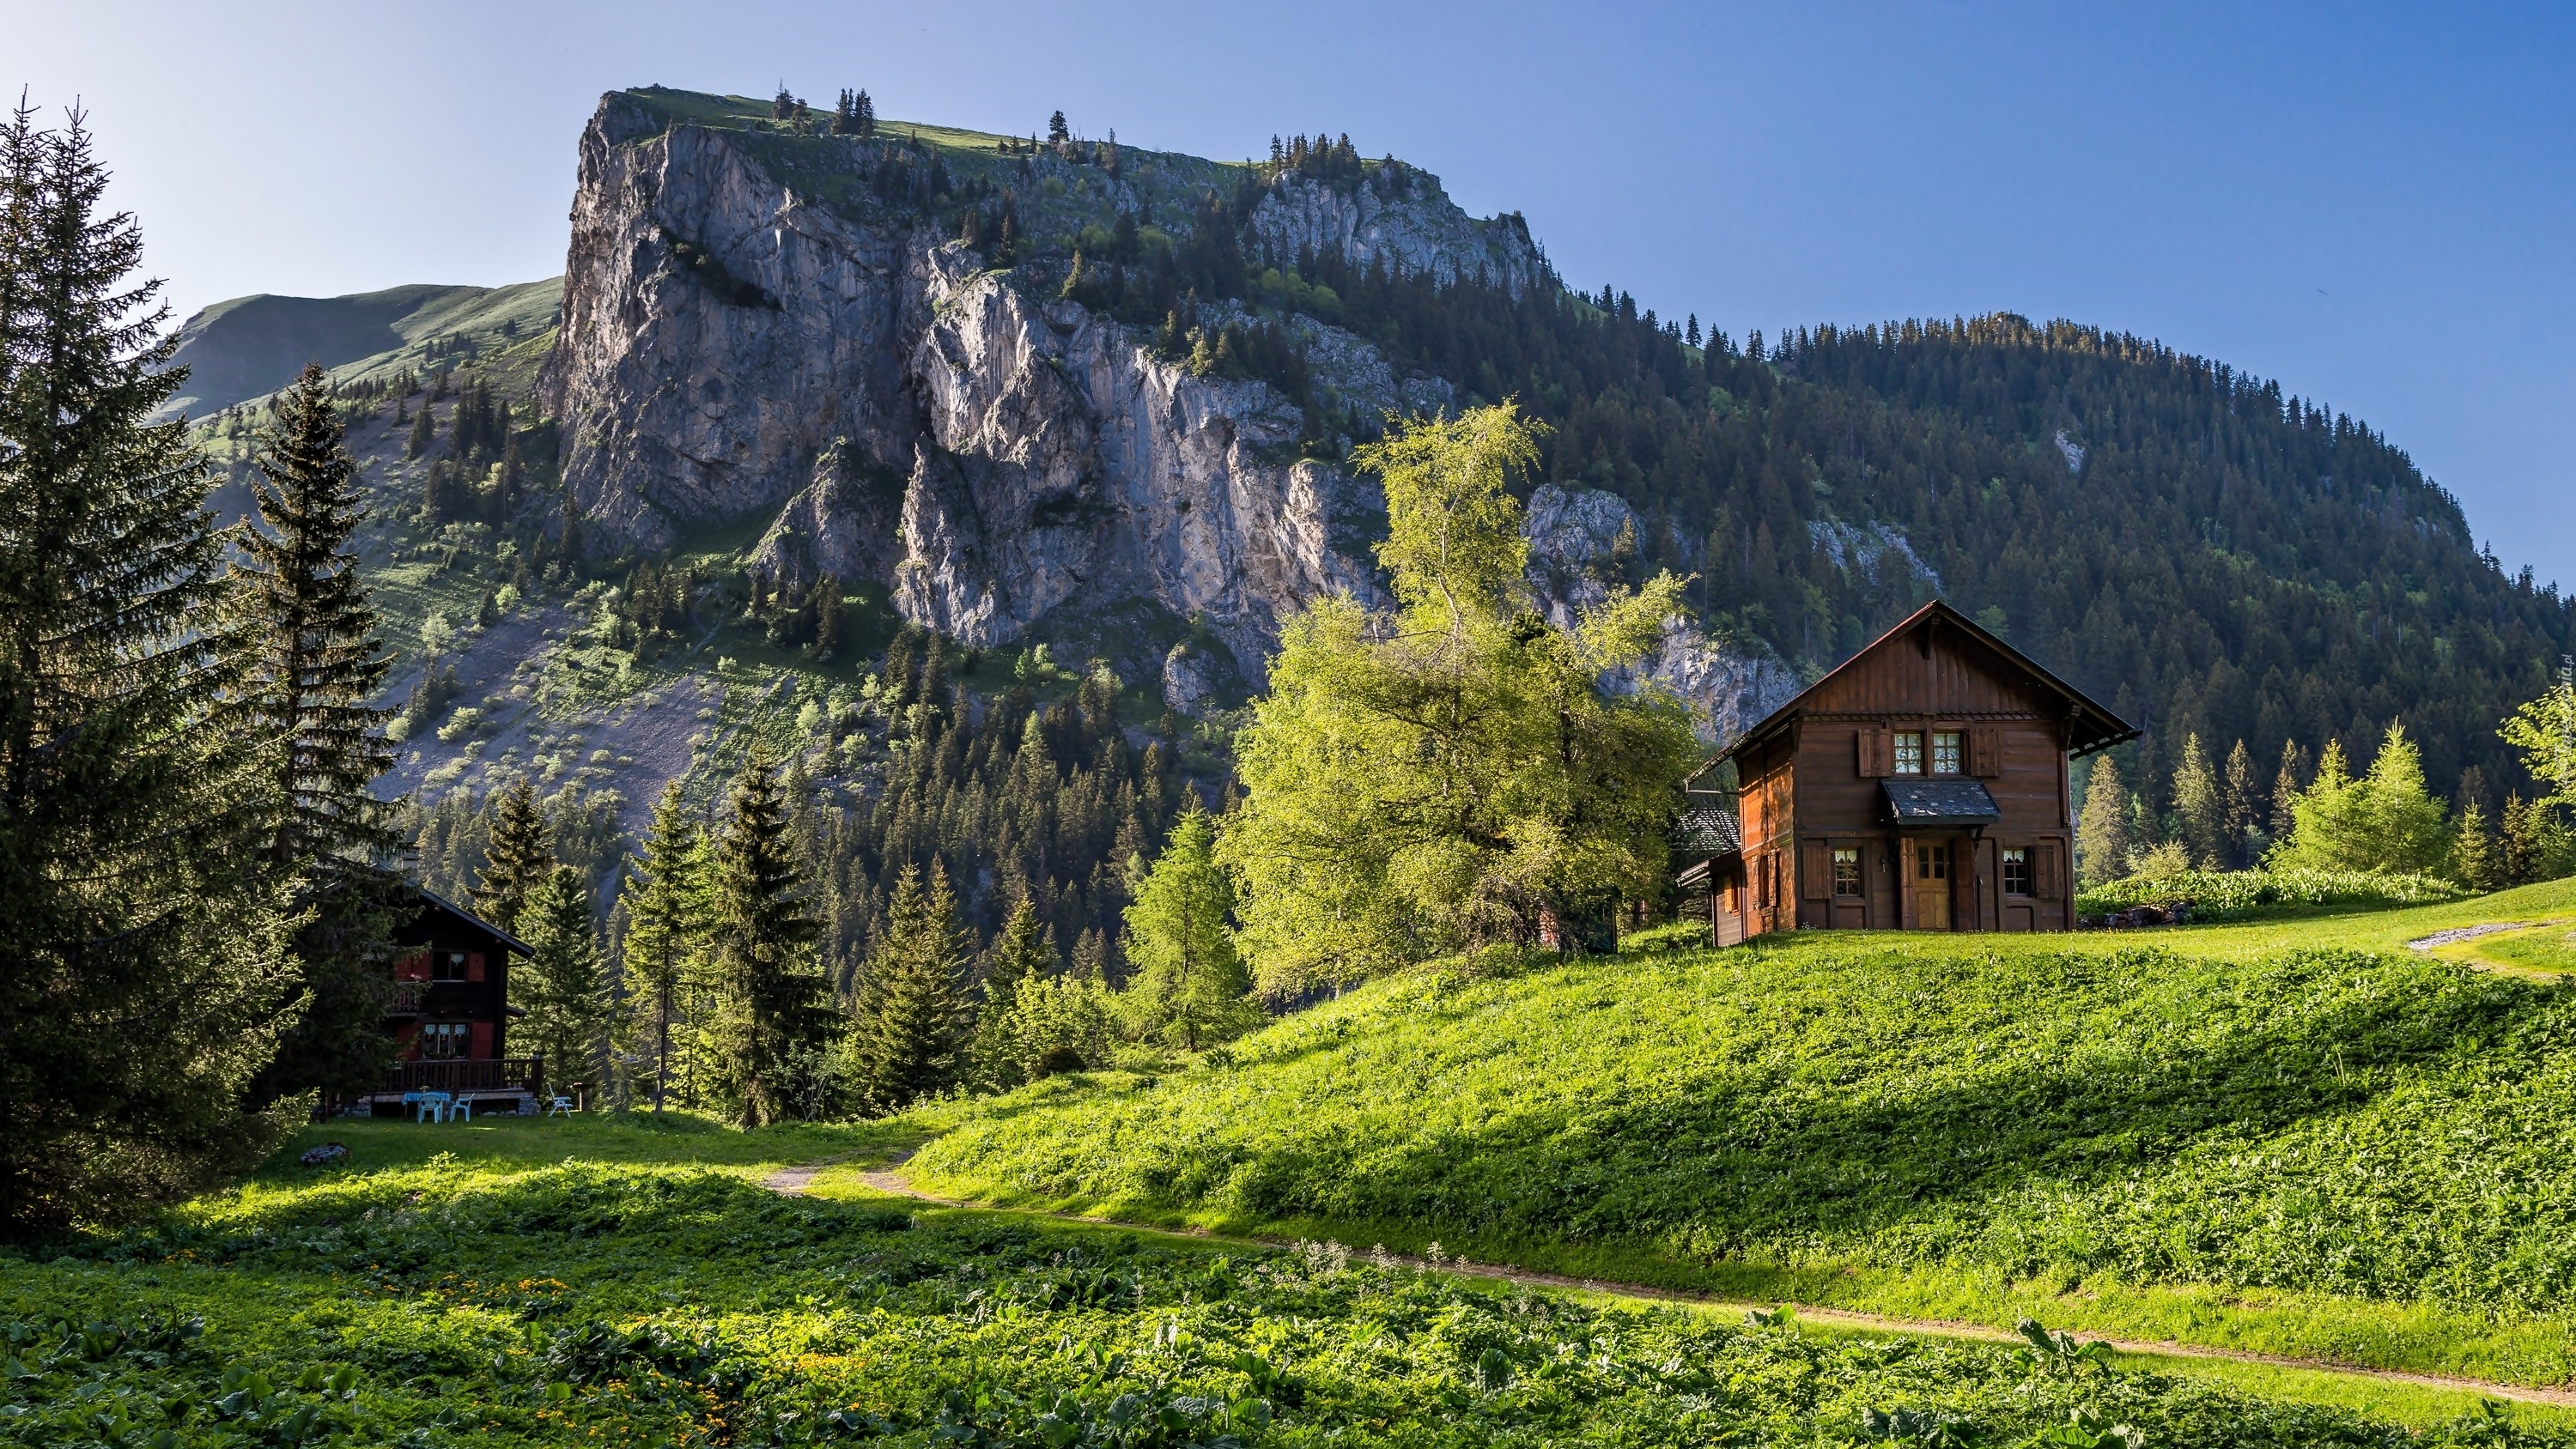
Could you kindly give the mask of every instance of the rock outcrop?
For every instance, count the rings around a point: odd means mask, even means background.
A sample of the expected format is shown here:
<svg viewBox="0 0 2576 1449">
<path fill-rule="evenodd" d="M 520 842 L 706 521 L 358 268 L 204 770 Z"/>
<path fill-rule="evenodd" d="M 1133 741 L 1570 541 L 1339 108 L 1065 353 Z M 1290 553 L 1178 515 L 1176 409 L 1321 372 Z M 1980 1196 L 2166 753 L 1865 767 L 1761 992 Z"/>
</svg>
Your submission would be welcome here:
<svg viewBox="0 0 2576 1449">
<path fill-rule="evenodd" d="M 824 573 L 889 582 L 901 613 L 973 645 L 1004 644 L 1067 605 L 1141 599 L 1205 621 L 1236 658 L 1258 658 L 1283 610 L 1330 587 L 1374 593 L 1369 565 L 1334 547 L 1334 528 L 1369 496 L 1335 466 L 1297 457 L 1301 415 L 1268 384 L 1197 375 L 1154 354 L 1144 336 L 1070 302 L 1046 302 L 964 246 L 911 225 L 868 225 L 804 197 L 763 168 L 735 131 L 661 122 L 628 97 L 608 96 L 584 134 L 560 338 L 541 381 L 547 408 L 566 428 L 566 481 L 598 536 L 653 549 L 689 530 L 758 514 L 773 518 L 754 563 L 780 576 Z M 1341 216 L 1319 201 L 1302 215 L 1358 248 L 1395 248 L 1410 266 L 1498 265 L 1516 255 L 1507 226 L 1470 222 L 1432 188 L 1391 209 Z M 1398 375 L 1365 339 L 1298 318 L 1320 395 L 1370 409 L 1444 403 L 1446 385 Z"/>
<path fill-rule="evenodd" d="M 1528 577 L 1540 607 L 1555 624 L 1572 625 L 1582 610 L 1606 600 L 1610 587 L 1632 569 L 1645 524 L 1625 501 L 1605 491 L 1547 486 L 1535 490 L 1526 508 L 1524 530 L 1532 543 Z M 1668 623 L 1657 653 L 1632 673 L 1630 682 L 1653 679 L 1693 706 L 1702 738 L 1714 744 L 1729 743 L 1800 690 L 1803 681 L 1764 646 L 1713 638 L 1691 623 Z"/>
<path fill-rule="evenodd" d="M 1303 251 L 1336 252 L 1360 268 L 1381 262 L 1398 275 L 1426 273 L 1443 283 L 1482 277 L 1518 293 L 1540 275 L 1541 260 L 1524 222 L 1515 212 L 1487 220 L 1472 219 L 1445 196 L 1434 176 L 1409 169 L 1405 183 L 1383 195 L 1376 181 L 1338 187 L 1291 173 L 1273 184 L 1251 214 L 1251 229 L 1258 244 L 1279 259 L 1294 259 Z"/>
</svg>

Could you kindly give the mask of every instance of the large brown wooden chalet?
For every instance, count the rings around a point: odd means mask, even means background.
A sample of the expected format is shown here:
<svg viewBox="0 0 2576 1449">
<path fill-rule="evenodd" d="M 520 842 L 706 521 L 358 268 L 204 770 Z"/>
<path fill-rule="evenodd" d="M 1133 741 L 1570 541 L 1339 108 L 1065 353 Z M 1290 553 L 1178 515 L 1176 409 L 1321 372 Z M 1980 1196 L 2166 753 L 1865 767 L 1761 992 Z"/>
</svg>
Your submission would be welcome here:
<svg viewBox="0 0 2576 1449">
<path fill-rule="evenodd" d="M 2134 738 L 2138 731 L 1956 610 L 1935 600 L 1764 718 L 1711 763 L 1733 760 L 1739 781 L 1734 811 L 1705 796 L 1682 820 L 1683 889 L 1704 893 L 1718 944 L 1798 928 L 2048 931 L 2073 925 L 2071 759 Z"/>
<path fill-rule="evenodd" d="M 404 1111 L 406 1093 L 437 1092 L 474 1103 L 477 1110 L 534 1111 L 544 1090 L 543 1059 L 509 1057 L 507 1033 L 510 1021 L 524 1012 L 508 1004 L 510 957 L 531 955 L 531 948 L 506 931 L 434 893 L 420 889 L 416 913 L 395 932 L 394 980 L 386 1028 L 401 1048 L 401 1059 L 367 1099 L 365 1111 L 388 1116 Z"/>
</svg>

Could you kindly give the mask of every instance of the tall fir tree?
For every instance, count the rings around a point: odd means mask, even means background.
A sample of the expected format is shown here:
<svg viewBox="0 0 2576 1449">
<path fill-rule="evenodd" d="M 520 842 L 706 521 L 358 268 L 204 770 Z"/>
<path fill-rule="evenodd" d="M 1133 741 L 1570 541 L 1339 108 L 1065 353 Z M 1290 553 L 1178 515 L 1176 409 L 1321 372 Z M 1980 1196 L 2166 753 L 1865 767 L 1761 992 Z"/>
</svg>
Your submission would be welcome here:
<svg viewBox="0 0 2576 1449">
<path fill-rule="evenodd" d="M 953 1084 L 959 1075 L 969 1016 L 963 978 L 967 960 L 966 936 L 955 920 L 955 900 L 942 864 L 934 862 L 926 884 L 918 867 L 906 866 L 898 878 L 868 971 L 858 1013 L 858 1046 L 868 1099 L 879 1110 L 891 1111 Z"/>
<path fill-rule="evenodd" d="M 2226 816 L 2220 784 L 2196 733 L 2188 733 L 2171 781 L 2175 836 L 2186 852 L 2194 868 L 2224 869 Z"/>
<path fill-rule="evenodd" d="M 2128 872 L 2132 843 L 2130 832 L 2130 800 L 2113 757 L 2106 753 L 2095 757 L 2089 776 L 2075 841 L 2076 868 L 2079 884 L 2087 889 L 2118 878 Z"/>
<path fill-rule="evenodd" d="M 729 817 L 718 842 L 714 865 L 715 975 L 721 995 L 716 1068 L 736 1101 L 738 1123 L 747 1130 L 785 1119 L 795 1059 L 826 1044 L 829 1033 L 825 982 L 813 949 L 820 929 L 803 898 L 804 881 L 772 762 L 764 749 L 754 748 L 732 790 Z"/>
<path fill-rule="evenodd" d="M 528 1014 L 512 1031 L 545 1058 L 548 1081 L 563 1085 L 586 1084 L 595 1102 L 603 1085 L 609 1002 L 587 884 L 580 870 L 561 864 L 550 870 L 522 907 L 522 933 L 533 951 L 530 960 L 514 974 L 519 989 L 514 993 Z"/>
<path fill-rule="evenodd" d="M 2260 792 L 2250 752 L 2241 737 L 2234 743 L 2225 761 L 2222 790 L 2223 830 L 2229 867 L 2241 868 L 2258 858 L 2268 841 L 2262 836 L 2258 822 Z"/>
<path fill-rule="evenodd" d="M 523 778 L 504 789 L 493 810 L 490 845 L 472 894 L 475 910 L 505 931 L 517 932 L 525 906 L 552 873 L 556 864 L 549 825 L 537 802 L 532 785 Z"/>
<path fill-rule="evenodd" d="M 2473 892 L 2484 893 L 2497 888 L 2497 864 L 2495 843 L 2482 808 L 2474 798 L 2463 798 L 2447 867 L 2450 878 Z"/>
<path fill-rule="evenodd" d="M 407 459 L 417 459 L 434 447 L 436 438 L 436 427 L 433 409 L 427 401 L 414 418 L 406 440 L 405 455 Z"/>
<path fill-rule="evenodd" d="M 1013 1029 L 1020 992 L 1027 986 L 1055 975 L 1056 957 L 1051 930 L 1043 925 L 1032 899 L 1021 893 L 987 954 L 982 998 L 977 1008 L 972 1058 L 979 1085 L 999 1090 L 1019 1085 L 1024 1070 Z"/>
<path fill-rule="evenodd" d="M 244 1089 L 273 1053 L 280 1027 L 286 918 L 262 842 L 272 810 L 255 754 L 220 708 L 228 671 L 220 620 L 227 586 L 221 538 L 205 506 L 210 479 L 181 422 L 149 421 L 185 384 L 154 283 L 134 279 L 142 242 L 132 216 L 103 210 L 108 179 L 77 109 L 59 131 L 39 131 L 23 104 L 0 130 L 0 1123 L 0 1238 L 19 1238 L 149 1208 L 193 1193 L 264 1156 L 290 1124 L 248 1105 Z"/>
<path fill-rule="evenodd" d="M 622 946 L 623 969 L 652 1069 L 653 1110 L 664 1110 L 672 1075 L 673 1039 L 683 998 L 683 987 L 709 940 L 711 903 L 708 895 L 704 836 L 687 812 L 678 781 L 673 780 L 656 803 L 639 858 L 631 858 L 622 894 L 629 922 Z"/>
<path fill-rule="evenodd" d="M 1233 883 L 1214 858 L 1215 829 L 1205 810 L 1194 806 L 1175 823 L 1164 851 L 1145 874 L 1125 915 L 1132 974 L 1123 999 L 1136 1034 L 1161 1039 L 1193 1051 L 1240 1033 L 1259 1021 L 1259 1007 L 1248 999 L 1252 981 L 1233 940 Z"/>
<path fill-rule="evenodd" d="M 370 784 L 394 762 L 381 730 L 393 711 L 374 705 L 390 664 L 350 541 L 364 514 L 355 471 L 324 373 L 310 365 L 283 395 L 256 456 L 253 490 L 257 520 L 237 530 L 232 602 L 238 620 L 231 637 L 244 654 L 234 696 L 237 716 L 261 757 L 276 815 L 268 843 L 269 868 L 290 885 L 289 908 L 307 916 L 294 935 L 293 958 L 307 994 L 277 1056 L 252 1084 L 252 1100 L 264 1102 L 313 1090 L 337 1099 L 374 1085 L 396 1054 L 383 1020 L 391 977 L 392 935 L 410 901 L 390 805 L 375 798 Z"/>
</svg>

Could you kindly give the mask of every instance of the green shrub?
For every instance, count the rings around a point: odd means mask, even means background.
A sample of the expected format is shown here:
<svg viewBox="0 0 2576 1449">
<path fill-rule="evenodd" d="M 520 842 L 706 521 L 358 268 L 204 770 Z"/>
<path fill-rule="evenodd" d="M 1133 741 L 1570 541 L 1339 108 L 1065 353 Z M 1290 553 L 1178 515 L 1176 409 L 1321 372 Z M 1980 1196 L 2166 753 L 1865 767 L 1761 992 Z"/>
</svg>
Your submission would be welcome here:
<svg viewBox="0 0 2576 1449">
<path fill-rule="evenodd" d="M 2381 909 L 2439 903 L 2463 898 L 2471 893 L 2451 882 L 2431 875 L 2312 869 L 2301 868 L 2229 872 L 2189 870 L 2125 877 L 2080 892 L 2075 904 L 2079 915 L 2101 915 L 2142 906 L 2171 910 L 2188 908 L 2190 921 L 2201 923 L 2244 919 L 2276 907 L 2359 906 Z"/>
</svg>

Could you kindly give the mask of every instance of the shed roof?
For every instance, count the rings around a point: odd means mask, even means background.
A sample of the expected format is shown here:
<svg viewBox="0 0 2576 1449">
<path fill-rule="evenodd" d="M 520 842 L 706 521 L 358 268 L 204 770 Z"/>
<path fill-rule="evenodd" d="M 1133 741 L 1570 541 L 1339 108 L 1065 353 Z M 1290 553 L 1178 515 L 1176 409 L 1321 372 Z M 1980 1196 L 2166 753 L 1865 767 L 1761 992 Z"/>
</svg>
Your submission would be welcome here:
<svg viewBox="0 0 2576 1449">
<path fill-rule="evenodd" d="M 1940 778 L 1890 778 L 1882 781 L 1883 793 L 1895 822 L 1900 826 L 1959 826 L 1993 824 L 2000 820 L 2000 809 L 1983 783 L 1973 778 L 1944 777 Z"/>
<path fill-rule="evenodd" d="M 1741 853 L 1740 821 L 1733 811 L 1711 806 L 1686 809 L 1678 818 L 1675 829 L 1675 846 L 1681 853 L 1695 856 L 1714 857 Z"/>
</svg>

